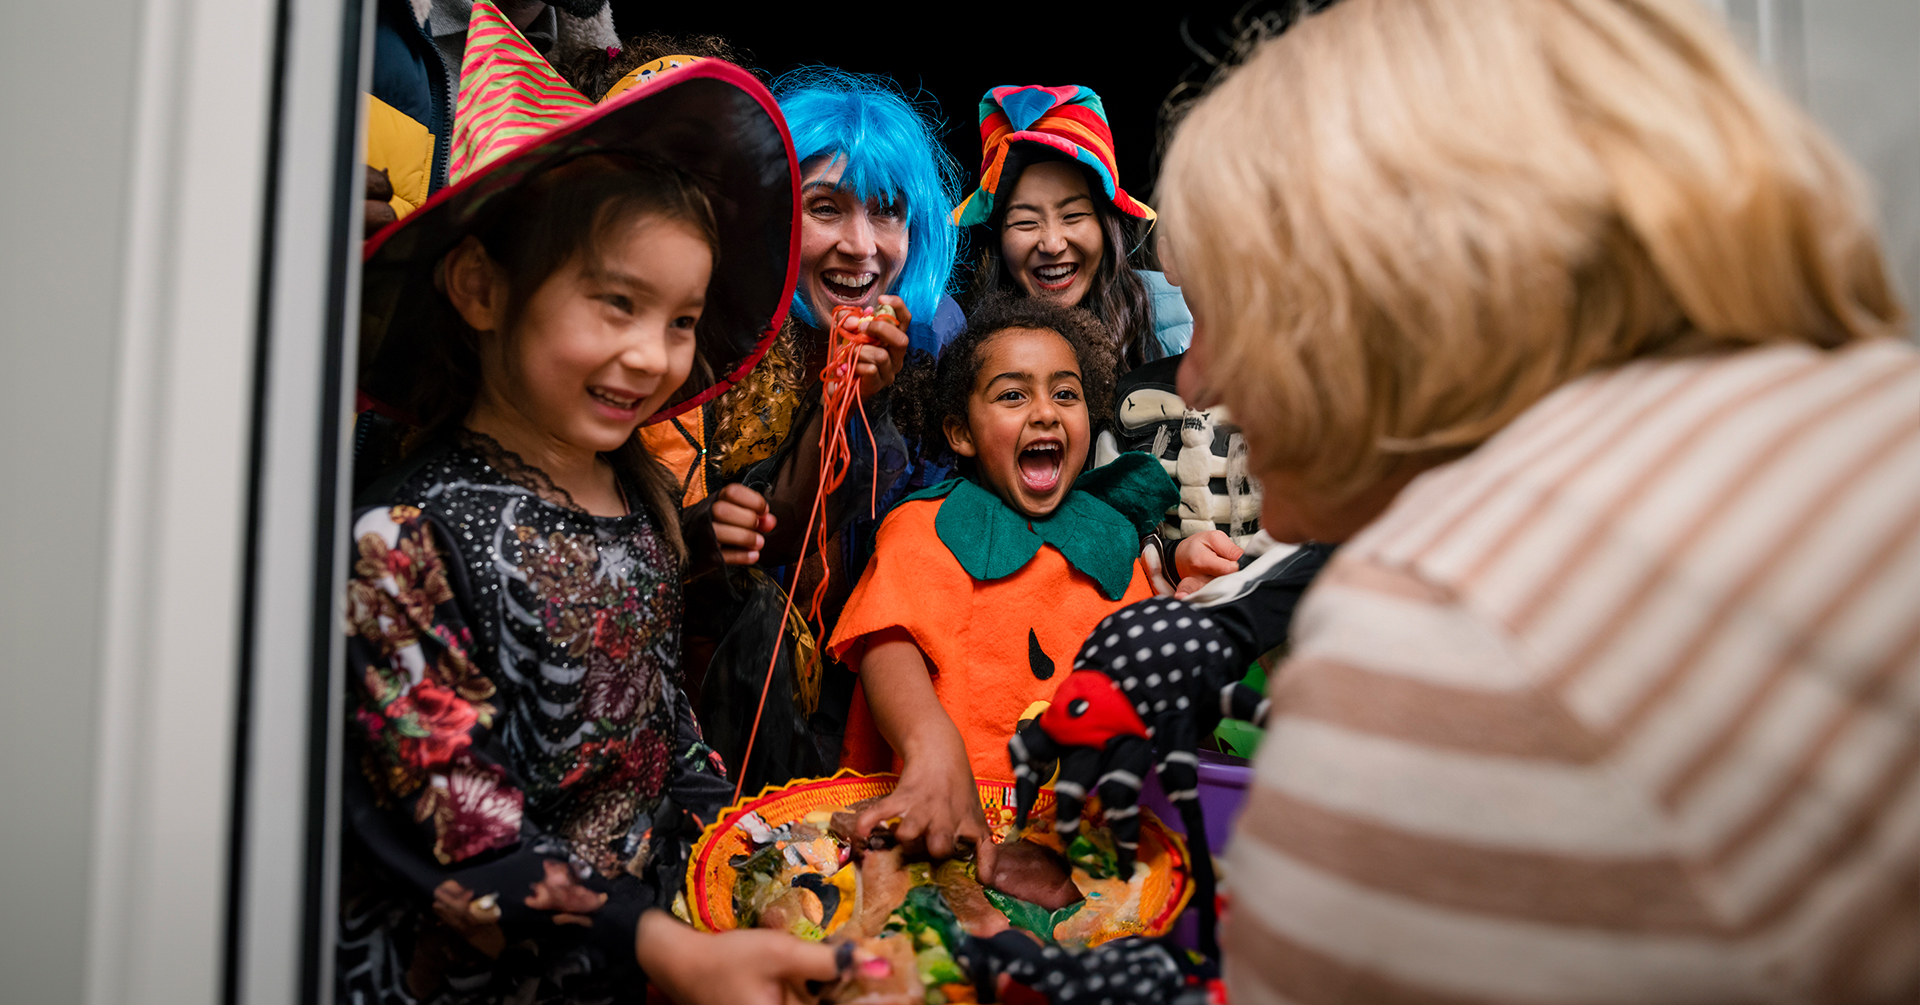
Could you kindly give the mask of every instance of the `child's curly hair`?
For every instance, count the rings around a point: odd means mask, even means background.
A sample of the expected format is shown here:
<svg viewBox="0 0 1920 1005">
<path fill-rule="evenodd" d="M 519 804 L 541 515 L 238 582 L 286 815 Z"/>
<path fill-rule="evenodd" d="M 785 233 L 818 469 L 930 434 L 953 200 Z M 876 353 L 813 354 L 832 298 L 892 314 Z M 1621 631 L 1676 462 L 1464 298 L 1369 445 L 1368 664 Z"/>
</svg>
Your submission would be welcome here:
<svg viewBox="0 0 1920 1005">
<path fill-rule="evenodd" d="M 612 86 L 633 70 L 669 55 L 686 55 L 731 62 L 765 77 L 748 66 L 753 57 L 750 51 L 733 45 L 723 36 L 712 34 L 671 35 L 659 32 L 649 32 L 626 39 L 615 51 L 588 50 L 554 64 L 554 69 L 587 98 L 599 102 Z"/>
<path fill-rule="evenodd" d="M 1072 346 L 1077 360 L 1091 429 L 1098 430 L 1109 422 L 1119 365 L 1113 336 L 1095 315 L 1084 309 L 1038 298 L 995 291 L 980 298 L 969 313 L 966 329 L 945 347 L 936 365 L 923 358 L 919 365 L 911 364 L 898 376 L 892 390 L 892 412 L 899 429 L 922 457 L 935 458 L 952 455 L 943 430 L 947 417 L 967 420 L 968 404 L 983 358 L 982 348 L 993 336 L 1010 329 L 1031 329 L 1055 332 Z"/>
</svg>

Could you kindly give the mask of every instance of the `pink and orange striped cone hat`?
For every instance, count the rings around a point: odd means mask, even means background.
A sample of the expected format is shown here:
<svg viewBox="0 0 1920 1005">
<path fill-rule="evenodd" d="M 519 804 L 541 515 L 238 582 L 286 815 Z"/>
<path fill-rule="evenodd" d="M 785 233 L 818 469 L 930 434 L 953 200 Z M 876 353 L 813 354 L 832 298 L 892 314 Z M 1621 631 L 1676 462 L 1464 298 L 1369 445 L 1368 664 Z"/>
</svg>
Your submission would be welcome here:
<svg viewBox="0 0 1920 1005">
<path fill-rule="evenodd" d="M 1122 213 L 1150 221 L 1157 217 L 1154 211 L 1119 188 L 1112 133 L 1100 97 L 1089 88 L 1079 85 L 1048 86 L 1030 85 L 1004 85 L 988 90 L 979 105 L 982 158 L 980 186 L 953 209 L 952 218 L 958 227 L 986 223 L 993 217 L 1010 151 L 1015 143 L 1030 143 L 1059 152 L 1090 169 L 1100 181 L 1105 195 Z"/>
<path fill-rule="evenodd" d="M 418 333 L 447 321 L 433 272 L 447 253 L 469 234 L 482 231 L 517 204 L 510 196 L 546 172 L 593 153 L 663 160 L 692 178 L 709 195 L 720 247 L 697 340 L 710 381 L 690 380 L 652 421 L 662 421 L 713 398 L 741 379 L 763 357 L 784 322 L 797 280 L 800 233 L 798 168 L 790 135 L 774 99 L 750 73 L 722 60 L 701 60 L 645 77 L 596 106 L 564 81 L 490 0 L 475 0 L 468 33 L 449 164 L 450 183 L 414 212 L 370 239 L 364 249 L 360 389 L 375 404 L 407 400 L 409 385 L 437 363 Z"/>
<path fill-rule="evenodd" d="M 489 0 L 476 0 L 472 8 L 462 63 L 449 167 L 449 182 L 455 184 L 512 149 L 538 137 L 592 108 L 594 104 L 561 78 L 508 18 Z"/>
<path fill-rule="evenodd" d="M 473 6 L 463 58 L 449 170 L 450 181 L 456 182 L 517 145 L 542 134 L 594 106 L 561 77 L 491 0 L 478 0 Z M 649 82 L 661 74 L 703 61 L 699 57 L 674 54 L 641 66 L 616 81 L 600 101 L 610 102 L 633 87 Z"/>
</svg>

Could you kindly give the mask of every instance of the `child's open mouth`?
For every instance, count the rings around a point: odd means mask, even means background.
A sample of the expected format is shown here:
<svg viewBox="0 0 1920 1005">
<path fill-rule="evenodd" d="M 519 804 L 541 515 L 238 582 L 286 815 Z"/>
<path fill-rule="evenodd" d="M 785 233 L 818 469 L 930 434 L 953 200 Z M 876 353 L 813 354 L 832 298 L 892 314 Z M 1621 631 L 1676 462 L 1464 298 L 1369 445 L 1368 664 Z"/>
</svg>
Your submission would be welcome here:
<svg viewBox="0 0 1920 1005">
<path fill-rule="evenodd" d="M 869 272 L 856 273 L 839 270 L 828 270 L 821 273 L 822 285 L 829 296 L 838 301 L 853 304 L 863 303 L 872 291 L 878 277 L 877 273 Z"/>
<path fill-rule="evenodd" d="M 1022 450 L 1018 459 L 1018 466 L 1023 484 L 1029 491 L 1039 494 L 1049 493 L 1059 484 L 1063 458 L 1062 445 L 1056 441 L 1041 441 Z"/>
<path fill-rule="evenodd" d="M 617 411 L 630 412 L 638 408 L 643 398 L 626 396 L 604 388 L 590 387 L 588 391 L 589 395 L 597 401 Z"/>
<path fill-rule="evenodd" d="M 1063 290 L 1072 284 L 1079 268 L 1079 264 L 1071 263 L 1037 267 L 1033 272 L 1039 285 L 1044 289 L 1051 291 Z"/>
</svg>

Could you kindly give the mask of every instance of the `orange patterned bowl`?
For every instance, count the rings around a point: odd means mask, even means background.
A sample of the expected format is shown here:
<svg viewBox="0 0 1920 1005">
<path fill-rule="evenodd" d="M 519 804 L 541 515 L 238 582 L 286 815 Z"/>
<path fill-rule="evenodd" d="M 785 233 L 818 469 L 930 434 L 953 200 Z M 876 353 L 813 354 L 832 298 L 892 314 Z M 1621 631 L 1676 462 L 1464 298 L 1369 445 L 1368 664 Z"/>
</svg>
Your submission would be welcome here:
<svg viewBox="0 0 1920 1005">
<path fill-rule="evenodd" d="M 845 769 L 830 778 L 795 781 L 779 788 L 771 787 L 728 808 L 705 831 L 692 850 L 687 881 L 688 910 L 694 925 L 702 931 L 724 931 L 737 926 L 732 903 L 737 871 L 731 862 L 753 851 L 751 840 L 739 821 L 754 812 L 768 825 L 776 828 L 817 811 L 835 811 L 857 801 L 890 793 L 899 780 L 895 774 L 864 775 Z M 1136 921 L 1129 921 L 1090 940 L 1089 945 L 1127 935 L 1157 936 L 1167 934 L 1193 894 L 1190 864 L 1182 838 L 1167 828 L 1151 811 L 1142 806 L 1139 861 L 1147 867 Z M 979 786 L 982 804 L 996 841 L 1004 840 L 1013 825 L 1015 790 L 1011 784 L 983 782 Z M 1028 828 L 1029 834 L 1051 834 L 1054 806 L 1053 789 L 1040 789 Z M 1086 817 L 1090 826 L 1102 824 L 1097 810 Z"/>
</svg>

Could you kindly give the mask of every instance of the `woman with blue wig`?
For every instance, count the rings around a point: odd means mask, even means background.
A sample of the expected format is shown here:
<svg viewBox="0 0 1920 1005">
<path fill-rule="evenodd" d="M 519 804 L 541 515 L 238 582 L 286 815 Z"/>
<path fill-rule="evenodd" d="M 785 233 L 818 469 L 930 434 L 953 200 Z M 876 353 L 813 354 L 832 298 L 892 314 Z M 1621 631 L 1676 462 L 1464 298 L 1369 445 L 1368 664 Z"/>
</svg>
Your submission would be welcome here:
<svg viewBox="0 0 1920 1005">
<path fill-rule="evenodd" d="M 800 272 L 788 325 L 759 369 L 707 411 L 705 468 L 720 488 L 687 515 L 689 541 L 712 540 L 719 548 L 706 567 L 714 592 L 689 595 L 688 677 L 709 741 L 739 774 L 761 695 L 794 695 L 792 703 L 770 697 L 744 770 L 745 790 L 834 770 L 853 675 L 826 667 L 815 640 L 798 619 L 777 625 L 783 595 L 764 570 L 787 567 L 786 587 L 804 601 L 825 573 L 830 586 L 823 612 L 828 632 L 867 559 L 873 519 L 870 494 L 877 485 L 879 515 L 899 496 L 941 473 L 918 470 L 892 420 L 888 391 L 909 347 L 931 358 L 965 323 L 947 290 L 959 252 L 960 235 L 947 212 L 959 193 L 960 170 L 936 139 L 934 126 L 889 80 L 814 67 L 786 75 L 773 84 L 802 168 Z M 821 381 L 827 348 L 826 328 L 836 307 L 876 308 L 884 295 L 906 321 L 904 344 L 862 350 L 878 367 L 861 414 L 849 417 L 853 464 L 841 488 L 824 500 L 825 562 L 798 550 L 818 486 Z M 776 660 L 771 647 L 781 637 L 790 643 Z M 713 528 L 709 536 L 692 526 L 704 522 Z M 763 685 L 770 662 L 776 681 Z"/>
<path fill-rule="evenodd" d="M 916 320 L 908 329 L 912 347 L 936 355 L 963 323 L 959 308 L 946 293 L 959 252 L 959 233 L 943 210 L 959 187 L 959 170 L 935 138 L 929 122 L 904 99 L 889 80 L 812 67 L 785 75 L 774 86 L 804 170 L 802 267 L 793 313 L 816 328 L 823 328 L 834 306 L 873 307 L 882 292 L 900 296 Z"/>
</svg>

